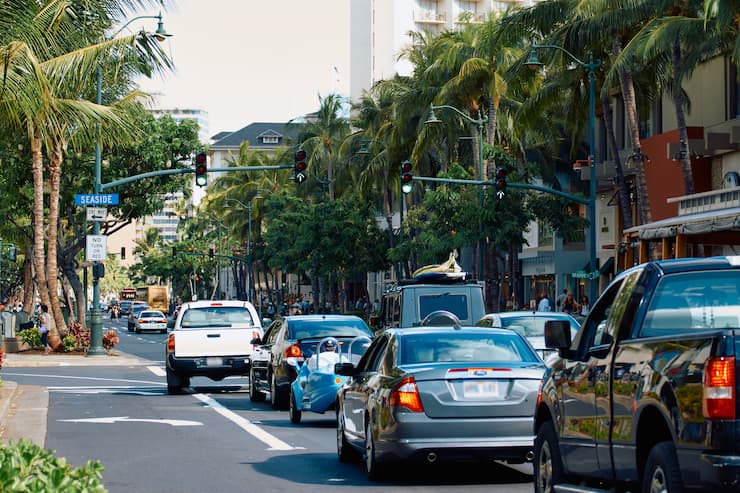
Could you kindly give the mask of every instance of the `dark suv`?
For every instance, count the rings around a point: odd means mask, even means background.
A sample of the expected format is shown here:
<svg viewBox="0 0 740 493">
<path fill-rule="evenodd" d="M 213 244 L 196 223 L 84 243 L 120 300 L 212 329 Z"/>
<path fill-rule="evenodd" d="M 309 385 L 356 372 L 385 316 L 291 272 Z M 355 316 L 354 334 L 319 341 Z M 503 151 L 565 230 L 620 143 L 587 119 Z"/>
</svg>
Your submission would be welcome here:
<svg viewBox="0 0 740 493">
<path fill-rule="evenodd" d="M 334 337 L 342 345 L 359 336 L 373 337 L 372 331 L 360 317 L 348 315 L 296 315 L 277 319 L 269 326 L 261 339 L 255 339 L 252 343 L 260 345 L 253 354 L 250 375 L 250 400 L 259 402 L 264 400 L 267 392 L 271 394 L 272 408 L 277 409 L 286 409 L 289 402 L 290 385 L 296 377 L 300 365 L 314 354 L 317 344 L 326 337 Z"/>
</svg>

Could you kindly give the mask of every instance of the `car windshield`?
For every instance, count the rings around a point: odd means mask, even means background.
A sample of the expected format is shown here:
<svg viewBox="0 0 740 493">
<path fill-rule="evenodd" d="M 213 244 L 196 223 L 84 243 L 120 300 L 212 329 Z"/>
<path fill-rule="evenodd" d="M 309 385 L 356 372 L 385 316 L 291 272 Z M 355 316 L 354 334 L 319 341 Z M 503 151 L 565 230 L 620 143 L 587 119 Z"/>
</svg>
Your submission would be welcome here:
<svg viewBox="0 0 740 493">
<path fill-rule="evenodd" d="M 645 337 L 663 335 L 677 331 L 691 331 L 699 329 L 740 328 L 740 271 L 696 272 L 667 275 L 661 279 L 650 302 L 640 334 Z"/>
<path fill-rule="evenodd" d="M 321 338 L 330 336 L 337 337 L 353 337 L 362 336 L 373 337 L 373 333 L 362 319 L 354 320 L 339 320 L 317 319 L 315 320 L 291 320 L 288 324 L 288 335 L 289 339 Z"/>
<path fill-rule="evenodd" d="M 419 308 L 420 320 L 423 320 L 426 316 L 435 311 L 444 310 L 453 313 L 461 320 L 465 320 L 469 319 L 467 295 L 459 293 L 455 294 L 448 292 L 444 293 L 429 295 L 419 295 Z"/>
<path fill-rule="evenodd" d="M 540 360 L 523 339 L 516 334 L 464 333 L 457 332 L 453 333 L 440 332 L 406 335 L 400 338 L 400 346 L 401 364 L 425 364 L 439 362 L 479 363 L 494 362 L 523 363 L 539 363 Z"/>
<path fill-rule="evenodd" d="M 248 328 L 254 325 L 253 319 L 248 309 L 243 306 L 208 306 L 210 307 L 194 308 L 188 309 L 183 315 L 181 323 L 181 328 L 214 327 Z"/>
<path fill-rule="evenodd" d="M 571 333 L 573 334 L 579 329 L 579 325 L 575 321 L 569 317 L 543 316 L 522 316 L 520 317 L 501 317 L 501 326 L 514 331 L 526 337 L 544 337 L 545 322 L 552 320 L 568 320 L 571 326 Z"/>
</svg>

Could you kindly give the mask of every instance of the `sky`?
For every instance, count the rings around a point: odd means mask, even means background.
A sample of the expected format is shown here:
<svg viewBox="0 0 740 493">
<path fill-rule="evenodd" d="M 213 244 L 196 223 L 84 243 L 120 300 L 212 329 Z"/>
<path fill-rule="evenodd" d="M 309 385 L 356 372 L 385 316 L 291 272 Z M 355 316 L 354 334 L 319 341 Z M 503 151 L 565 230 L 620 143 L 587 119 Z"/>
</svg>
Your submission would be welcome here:
<svg viewBox="0 0 740 493">
<path fill-rule="evenodd" d="M 156 107 L 165 109 L 180 108 L 202 109 L 208 112 L 210 136 L 222 131 L 236 131 L 253 122 L 286 121 L 317 110 L 319 106 L 319 97 L 334 92 L 347 95 L 349 85 L 349 0 L 176 0 L 169 0 L 162 12 L 164 27 L 172 35 L 163 45 L 175 63 L 174 73 L 138 81 L 142 89 L 156 95 Z M 140 29 L 155 31 L 157 19 L 138 19 L 127 27 L 133 32 Z M 140 15 L 157 15 L 157 9 L 132 13 L 127 19 Z"/>
</svg>

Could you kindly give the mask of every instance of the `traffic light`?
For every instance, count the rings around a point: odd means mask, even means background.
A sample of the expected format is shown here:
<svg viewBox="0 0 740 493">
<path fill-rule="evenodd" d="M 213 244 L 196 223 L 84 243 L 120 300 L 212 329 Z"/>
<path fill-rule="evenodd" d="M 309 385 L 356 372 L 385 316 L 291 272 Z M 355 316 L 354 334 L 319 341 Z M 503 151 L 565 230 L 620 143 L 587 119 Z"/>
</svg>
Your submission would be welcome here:
<svg viewBox="0 0 740 493">
<path fill-rule="evenodd" d="M 100 263 L 94 263 L 92 266 L 92 271 L 94 280 L 95 279 L 100 279 L 104 277 L 105 275 L 105 271 L 104 264 Z"/>
<path fill-rule="evenodd" d="M 120 258 L 123 260 L 125 260 L 126 256 L 126 251 L 125 247 L 121 247 L 120 252 Z"/>
<path fill-rule="evenodd" d="M 15 262 L 17 258 L 17 247 L 13 244 L 11 244 L 9 249 L 8 258 L 10 262 Z"/>
<path fill-rule="evenodd" d="M 304 149 L 299 149 L 295 151 L 294 160 L 294 179 L 295 183 L 299 184 L 303 183 L 306 179 L 307 160 L 307 154 Z"/>
<path fill-rule="evenodd" d="M 506 178 L 508 171 L 503 167 L 499 167 L 496 169 L 495 182 L 495 190 L 500 194 L 504 193 L 507 185 L 506 182 Z"/>
<path fill-rule="evenodd" d="M 214 248 L 212 247 L 209 248 L 209 252 L 208 254 L 210 259 L 213 259 L 215 254 Z"/>
<path fill-rule="evenodd" d="M 172 246 L 172 256 L 173 258 L 177 256 L 177 248 L 176 246 Z"/>
<path fill-rule="evenodd" d="M 207 155 L 202 152 L 196 155 L 195 162 L 195 182 L 199 187 L 203 187 L 207 185 Z"/>
<path fill-rule="evenodd" d="M 412 189 L 412 180 L 413 176 L 412 171 L 412 163 L 408 160 L 404 160 L 401 164 L 401 186 L 403 193 L 410 193 Z"/>
</svg>

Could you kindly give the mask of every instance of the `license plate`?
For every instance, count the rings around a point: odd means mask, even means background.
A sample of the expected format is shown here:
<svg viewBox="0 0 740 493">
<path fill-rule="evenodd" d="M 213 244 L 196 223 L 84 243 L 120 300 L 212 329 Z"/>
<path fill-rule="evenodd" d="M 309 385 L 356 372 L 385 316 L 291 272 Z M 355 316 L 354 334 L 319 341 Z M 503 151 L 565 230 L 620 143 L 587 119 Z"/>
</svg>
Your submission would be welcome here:
<svg viewBox="0 0 740 493">
<path fill-rule="evenodd" d="M 206 359 L 206 366 L 212 367 L 217 366 L 222 366 L 223 364 L 223 359 L 219 357 L 209 357 L 207 358 Z"/>
<path fill-rule="evenodd" d="M 499 397 L 499 389 L 498 382 L 492 381 L 463 381 L 463 397 L 469 399 L 494 399 Z"/>
</svg>

